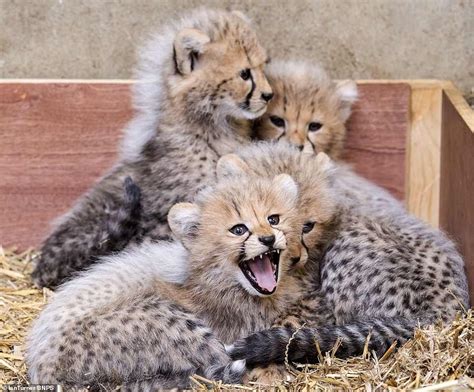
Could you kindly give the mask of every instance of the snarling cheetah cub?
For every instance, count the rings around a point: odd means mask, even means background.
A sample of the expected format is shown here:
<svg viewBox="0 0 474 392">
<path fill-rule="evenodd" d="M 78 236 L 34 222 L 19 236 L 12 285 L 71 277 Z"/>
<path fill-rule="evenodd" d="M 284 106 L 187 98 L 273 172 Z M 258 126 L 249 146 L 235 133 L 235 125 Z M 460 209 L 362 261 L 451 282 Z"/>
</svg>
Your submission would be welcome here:
<svg viewBox="0 0 474 392">
<path fill-rule="evenodd" d="M 138 71 L 139 80 L 135 86 L 134 101 L 137 113 L 126 130 L 121 158 L 114 168 L 66 214 L 42 247 L 40 259 L 33 273 L 34 282 L 40 286 L 56 286 L 75 272 L 91 264 L 99 257 L 122 249 L 127 242 L 120 238 L 120 226 L 133 226 L 132 242 L 141 242 L 144 238 L 159 239 L 171 234 L 165 216 L 175 202 L 190 200 L 199 188 L 214 180 L 216 163 L 221 155 L 228 153 L 249 142 L 252 131 L 250 122 L 264 113 L 273 93 L 262 70 L 267 57 L 248 21 L 242 14 L 234 12 L 199 10 L 172 24 L 151 40 L 143 52 Z M 135 214 L 135 222 L 123 216 L 121 208 L 128 203 L 123 200 L 122 184 L 129 175 L 139 187 L 141 195 L 139 208 L 130 207 L 130 214 L 138 209 L 142 214 Z M 132 232 L 126 228 L 127 236 Z"/>
<path fill-rule="evenodd" d="M 338 82 L 332 81 L 322 67 L 302 61 L 272 61 L 267 67 L 265 72 L 272 88 L 274 93 L 274 97 L 269 105 L 266 113 L 255 122 L 255 132 L 257 137 L 264 140 L 284 139 L 309 152 L 324 152 L 334 159 L 339 158 L 344 146 L 346 132 L 345 123 L 351 112 L 351 106 L 357 98 L 357 87 L 354 81 L 347 80 Z"/>
<path fill-rule="evenodd" d="M 168 220 L 174 234 L 181 241 L 189 256 L 189 275 L 182 286 L 164 282 L 160 277 L 163 270 L 161 260 L 172 255 L 182 255 L 181 247 L 171 243 L 161 245 L 161 251 L 155 244 L 156 258 L 146 254 L 144 245 L 128 253 L 128 257 L 101 263 L 60 288 L 33 326 L 27 342 L 27 362 L 32 383 L 60 383 L 66 386 L 124 385 L 137 390 L 151 390 L 155 388 L 189 387 L 189 376 L 195 373 L 229 382 L 238 382 L 245 368 L 243 362 L 231 363 L 223 345 L 256 331 L 270 327 L 276 318 L 298 297 L 299 287 L 294 277 L 288 273 L 292 247 L 299 242 L 300 221 L 297 212 L 298 186 L 289 175 L 281 174 L 273 177 L 259 178 L 227 178 L 223 174 L 218 184 L 199 193 L 194 203 L 179 203 L 170 210 Z M 313 164 L 313 175 L 325 177 Z"/>
<path fill-rule="evenodd" d="M 343 165 L 333 162 L 329 180 L 332 195 L 337 195 L 338 213 L 333 233 L 320 257 L 316 259 L 310 257 L 305 267 L 314 266 L 306 276 L 306 286 L 313 289 L 291 311 L 292 318 L 297 317 L 308 326 L 298 332 L 289 347 L 288 358 L 297 362 L 318 361 L 318 355 L 314 345 L 315 338 L 323 351 L 330 350 L 339 338 L 343 342 L 336 354 L 343 357 L 360 354 L 370 333 L 369 349 L 381 354 L 395 341 L 401 343 L 411 337 L 416 326 L 431 323 L 437 320 L 450 321 L 463 307 L 468 308 L 469 300 L 463 261 L 452 242 L 440 231 L 432 228 L 406 212 L 403 207 L 383 190 L 358 176 Z M 246 359 L 248 365 L 252 366 L 284 361 L 288 342 L 295 330 L 292 325 L 283 326 L 256 333 L 236 343 L 230 352 L 233 359 Z M 297 178 L 303 174 L 292 172 L 290 162 L 294 161 L 300 153 L 285 143 L 264 143 L 241 150 L 239 154 L 253 171 L 274 177 L 282 170 Z M 302 231 L 302 245 L 312 249 L 311 239 Z M 310 222 L 313 229 L 318 227 L 319 221 Z M 366 202 L 379 199 L 379 205 Z"/>
</svg>

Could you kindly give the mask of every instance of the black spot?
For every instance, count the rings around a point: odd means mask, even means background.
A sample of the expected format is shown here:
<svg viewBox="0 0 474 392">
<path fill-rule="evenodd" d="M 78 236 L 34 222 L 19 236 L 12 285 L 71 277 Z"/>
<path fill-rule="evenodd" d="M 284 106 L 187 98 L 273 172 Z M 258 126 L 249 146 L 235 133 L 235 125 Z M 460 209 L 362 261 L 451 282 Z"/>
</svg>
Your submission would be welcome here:
<svg viewBox="0 0 474 392">
<path fill-rule="evenodd" d="M 111 335 L 114 335 L 118 333 L 118 329 L 114 327 L 112 327 L 108 329 L 108 333 Z"/>
<path fill-rule="evenodd" d="M 453 299 L 451 295 L 450 294 L 446 294 L 442 299 L 443 304 L 444 303 L 447 303 L 451 301 Z"/>
<path fill-rule="evenodd" d="M 410 308 L 410 294 L 408 293 L 404 293 L 403 296 L 403 300 L 402 302 L 404 307 L 406 308 Z"/>
<path fill-rule="evenodd" d="M 373 294 L 378 295 L 381 293 L 381 287 L 379 286 L 375 286 L 375 288 L 374 286 L 372 290 L 371 290 Z"/>
<path fill-rule="evenodd" d="M 449 277 L 451 276 L 451 272 L 447 270 L 443 270 L 442 273 L 443 276 L 445 277 Z"/>
<path fill-rule="evenodd" d="M 391 286 L 387 292 L 387 295 L 394 296 L 397 292 L 396 288 L 392 286 L 392 288 Z"/>
</svg>

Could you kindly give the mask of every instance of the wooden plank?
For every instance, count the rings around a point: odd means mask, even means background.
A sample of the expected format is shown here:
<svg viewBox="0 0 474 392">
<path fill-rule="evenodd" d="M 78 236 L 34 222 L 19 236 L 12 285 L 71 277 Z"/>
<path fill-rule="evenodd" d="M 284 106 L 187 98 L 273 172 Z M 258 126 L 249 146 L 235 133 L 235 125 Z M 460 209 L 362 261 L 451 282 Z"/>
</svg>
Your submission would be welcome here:
<svg viewBox="0 0 474 392">
<path fill-rule="evenodd" d="M 423 87 L 412 89 L 411 106 L 411 127 L 408 137 L 407 176 L 407 207 L 410 212 L 434 226 L 438 228 L 439 220 L 440 161 L 441 131 L 441 88 Z"/>
<path fill-rule="evenodd" d="M 456 102 L 452 102 L 448 94 L 442 93 L 442 133 L 441 158 L 440 225 L 456 242 L 464 258 L 470 287 L 471 304 L 474 304 L 474 124 L 469 125 L 455 106 Z"/>
<path fill-rule="evenodd" d="M 474 133 L 474 111 L 469 105 L 460 90 L 456 88 L 452 82 L 448 82 L 443 88 L 444 92 L 449 99 L 451 103 L 455 108 L 459 115 L 465 123 L 470 130 L 470 131 Z"/>
<path fill-rule="evenodd" d="M 396 84 L 363 84 L 358 86 L 359 92 L 359 100 L 355 103 L 352 114 L 348 123 L 348 134 L 345 153 L 343 159 L 350 163 L 357 172 L 387 189 L 397 198 L 403 199 L 405 195 L 405 164 L 406 138 L 410 123 L 410 100 L 411 90 L 409 85 L 404 83 Z"/>
<path fill-rule="evenodd" d="M 0 243 L 4 246 L 17 246 L 21 249 L 38 245 L 49 230 L 49 222 L 70 208 L 74 200 L 92 185 L 116 159 L 116 149 L 121 129 L 131 115 L 128 84 L 124 84 L 16 83 L 1 85 L 0 93 Z"/>
<path fill-rule="evenodd" d="M 38 245 L 49 230 L 49 222 L 69 209 L 75 199 L 90 187 L 112 164 L 116 157 L 115 153 L 121 130 L 131 115 L 129 91 L 130 81 L 115 83 L 60 82 L 34 81 L 23 83 L 10 81 L 0 84 L 0 197 L 0 244 L 4 246 L 17 246 L 21 249 Z M 398 197 L 403 198 L 404 184 L 405 136 L 409 114 L 409 86 L 397 84 L 386 86 L 376 84 L 359 88 L 361 97 L 355 107 L 349 124 L 348 159 L 360 173 L 386 187 Z"/>
</svg>

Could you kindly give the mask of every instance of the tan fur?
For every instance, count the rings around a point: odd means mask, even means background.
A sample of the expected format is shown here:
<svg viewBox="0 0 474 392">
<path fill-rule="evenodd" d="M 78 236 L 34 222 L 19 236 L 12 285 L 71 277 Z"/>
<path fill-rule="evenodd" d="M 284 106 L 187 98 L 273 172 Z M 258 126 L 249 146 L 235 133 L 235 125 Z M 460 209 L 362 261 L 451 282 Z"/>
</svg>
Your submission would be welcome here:
<svg viewBox="0 0 474 392">
<path fill-rule="evenodd" d="M 56 286 L 78 270 L 84 269 L 102 256 L 121 251 L 127 244 L 166 238 L 171 234 L 165 218 L 170 208 L 177 201 L 190 201 L 198 190 L 215 180 L 215 165 L 220 157 L 251 142 L 251 121 L 263 113 L 272 94 L 263 70 L 267 57 L 248 21 L 239 13 L 200 9 L 174 22 L 150 40 L 142 54 L 137 71 L 138 82 L 134 84 L 134 105 L 137 112 L 125 131 L 121 158 L 114 169 L 97 183 L 64 217 L 44 243 L 32 278 L 38 286 Z M 127 176 L 142 190 L 138 208 L 126 207 L 122 184 Z M 140 213 L 132 217 L 130 212 L 138 209 Z"/>
<path fill-rule="evenodd" d="M 256 136 L 265 140 L 282 138 L 287 140 L 306 151 L 325 152 L 333 158 L 339 158 L 343 148 L 346 134 L 345 123 L 350 114 L 350 108 L 357 96 L 357 89 L 355 83 L 351 81 L 333 82 L 322 68 L 308 63 L 300 62 L 289 62 L 277 61 L 268 65 L 266 73 L 275 95 L 268 108 L 267 112 L 256 123 Z M 276 126 L 271 119 L 276 116 L 286 123 L 282 126 Z M 323 126 L 317 131 L 310 131 L 310 123 L 318 123 Z"/>
<path fill-rule="evenodd" d="M 337 195 L 332 191 L 327 178 L 332 169 L 332 164 L 325 153 L 320 153 L 316 155 L 312 153 L 298 153 L 289 144 L 282 141 L 278 143 L 259 143 L 241 150 L 236 154 L 230 154 L 221 158 L 217 167 L 217 178 L 239 176 L 271 176 L 289 172 L 299 185 L 298 214 L 301 227 L 306 224 L 315 224 L 307 233 L 300 231 L 300 241 L 296 241 L 289 245 L 290 256 L 298 268 L 302 268 L 308 259 L 308 249 L 314 259 L 327 241 L 328 229 L 332 225 L 337 213 Z"/>
<path fill-rule="evenodd" d="M 248 374 L 246 377 L 247 382 L 251 382 L 255 385 L 257 385 L 264 390 L 269 387 L 273 387 L 274 388 L 281 384 L 284 381 L 291 381 L 294 379 L 294 375 L 288 371 L 285 365 L 279 364 L 271 364 L 264 367 L 257 367 L 248 372 Z"/>
<path fill-rule="evenodd" d="M 245 336 L 250 330 L 261 329 L 265 325 L 270 326 L 282 309 L 287 307 L 298 291 L 295 280 L 286 273 L 289 267 L 288 253 L 284 251 L 290 243 L 298 241 L 298 234 L 299 221 L 294 202 L 288 199 L 284 190 L 281 186 L 283 176 L 277 176 L 268 186 L 260 180 L 237 181 L 236 186 L 230 187 L 226 184 L 229 180 L 220 181 L 219 188 L 226 191 L 207 196 L 199 217 L 201 224 L 196 238 L 188 249 L 191 256 L 190 267 L 190 276 L 185 285 L 198 313 L 202 315 L 223 342 L 230 344 L 235 336 Z M 262 297 L 246 282 L 238 265 L 242 252 L 246 258 L 252 258 L 265 251 L 266 247 L 258 242 L 258 237 L 275 234 L 277 240 L 274 247 L 282 250 L 279 272 L 280 276 L 277 291 L 269 297 Z M 249 235 L 237 236 L 229 232 L 230 228 L 243 221 L 249 229 Z M 280 223 L 273 228 L 267 221 L 267 217 L 274 214 L 280 215 Z M 240 318 L 237 324 L 235 317 L 230 317 L 231 313 L 239 314 Z M 252 295 L 242 294 L 242 288 Z M 173 208 L 170 212 L 172 219 L 174 214 Z M 218 316 L 227 313 L 228 317 Z"/>
<path fill-rule="evenodd" d="M 279 174 L 273 178 L 223 179 L 214 187 L 201 192 L 194 203 L 179 203 L 170 210 L 169 221 L 175 235 L 180 238 L 189 255 L 189 277 L 182 286 L 164 282 L 156 271 L 158 267 L 146 264 L 155 262 L 152 257 L 130 263 L 123 263 L 122 269 L 102 263 L 62 287 L 34 325 L 28 339 L 27 358 L 31 382 L 62 383 L 68 386 L 105 384 L 112 386 L 124 383 L 142 390 L 150 388 L 188 387 L 188 376 L 196 372 L 208 377 L 222 378 L 236 370 L 243 372 L 243 365 L 230 363 L 221 343 L 230 343 L 253 332 L 270 327 L 275 319 L 298 298 L 299 287 L 296 278 L 288 273 L 289 259 L 286 250 L 290 243 L 299 241 L 300 224 L 296 208 L 298 191 L 296 183 L 287 174 Z M 261 295 L 247 283 L 239 266 L 240 262 L 270 249 L 258 241 L 258 237 L 274 234 L 276 238 L 273 248 L 281 251 L 277 290 L 271 295 Z M 228 230 L 237 224 L 245 224 L 250 231 L 239 237 Z M 148 270 L 150 275 L 137 286 L 134 277 Z M 280 222 L 271 226 L 268 216 L 279 214 Z"/>
<path fill-rule="evenodd" d="M 286 316 L 276 321 L 276 327 L 265 331 L 261 331 L 233 344 L 228 351 L 233 359 L 245 359 L 249 367 L 285 362 L 312 363 L 319 361 L 314 346 L 316 340 L 323 352 L 329 351 L 339 339 L 342 343 L 336 355 L 342 357 L 360 355 L 366 347 L 380 357 L 395 341 L 400 345 L 412 336 L 416 326 L 431 324 L 436 321 L 449 322 L 461 310 L 469 307 L 466 277 L 462 258 L 451 241 L 441 232 L 430 227 L 407 213 L 401 205 L 384 190 L 358 176 L 343 165 L 332 162 L 323 154 L 316 157 L 319 166 L 325 167 L 326 182 L 337 206 L 336 218 L 326 232 L 329 238 L 305 266 L 301 282 L 307 291 L 297 305 L 290 310 Z M 283 172 L 293 175 L 298 182 L 314 170 L 311 166 L 299 167 L 293 164 L 305 154 L 279 142 L 256 145 L 238 153 L 258 173 L 274 175 Z M 272 372 L 258 371 L 264 382 Z M 307 192 L 316 192 L 318 184 L 313 188 L 307 188 Z M 294 327 L 303 323 L 305 327 L 298 330 Z M 290 338 L 292 342 L 290 350 L 286 350 Z M 367 334 L 372 337 L 367 343 Z M 301 171 L 294 174 L 294 168 Z"/>
</svg>

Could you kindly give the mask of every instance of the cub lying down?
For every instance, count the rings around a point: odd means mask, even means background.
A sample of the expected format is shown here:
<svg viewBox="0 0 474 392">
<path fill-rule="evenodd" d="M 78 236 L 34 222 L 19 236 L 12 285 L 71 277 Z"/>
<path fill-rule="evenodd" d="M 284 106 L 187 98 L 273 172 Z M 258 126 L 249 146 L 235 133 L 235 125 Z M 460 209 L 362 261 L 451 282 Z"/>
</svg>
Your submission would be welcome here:
<svg viewBox="0 0 474 392">
<path fill-rule="evenodd" d="M 306 152 L 324 152 L 334 159 L 339 159 L 343 151 L 346 135 L 345 123 L 351 114 L 351 108 L 357 97 L 357 87 L 355 81 L 347 80 L 336 82 L 330 79 L 325 70 L 318 66 L 303 60 L 293 61 L 271 61 L 266 69 L 265 73 L 275 94 L 264 115 L 255 121 L 254 131 L 257 138 L 265 140 L 286 140 L 295 145 Z"/>
<path fill-rule="evenodd" d="M 411 337 L 416 327 L 440 321 L 448 322 L 454 319 L 456 313 L 470 306 L 463 259 L 452 242 L 439 230 L 433 228 L 411 215 L 384 190 L 360 177 L 343 165 L 333 162 L 329 172 L 330 193 L 337 196 L 337 212 L 326 247 L 314 257 L 310 235 L 320 224 L 317 218 L 306 223 L 301 242 L 308 247 L 310 256 L 305 266 L 306 274 L 302 281 L 310 289 L 291 311 L 294 317 L 307 325 L 294 336 L 289 347 L 288 342 L 295 332 L 294 324 L 258 332 L 236 343 L 229 351 L 233 359 L 245 359 L 247 366 L 258 366 L 288 360 L 301 363 L 319 361 L 314 343 L 317 339 L 322 351 L 329 351 L 339 339 L 341 343 L 336 355 L 343 357 L 361 354 L 367 342 L 367 334 L 372 334 L 367 348 L 381 356 L 394 342 L 402 343 Z M 262 143 L 239 151 L 239 155 L 253 171 L 270 177 L 279 174 L 283 170 L 299 181 L 306 175 L 310 175 L 311 168 L 307 167 L 300 173 L 301 167 L 292 167 L 291 163 L 299 153 L 282 143 L 273 145 Z M 306 195 L 306 190 L 301 186 L 300 195 Z"/>
<path fill-rule="evenodd" d="M 294 180 L 285 173 L 271 178 L 222 179 L 215 187 L 202 191 L 193 203 L 179 203 L 171 209 L 168 220 L 173 233 L 183 244 L 161 243 L 160 253 L 152 256 L 148 252 L 154 248 L 150 244 L 133 250 L 119 258 L 111 257 L 61 288 L 33 326 L 27 341 L 27 361 L 31 383 L 59 383 L 69 386 L 123 385 L 141 390 L 154 388 L 187 387 L 189 376 L 195 373 L 229 382 L 238 382 L 245 366 L 242 362 L 231 363 L 222 343 L 230 343 L 253 332 L 270 327 L 274 321 L 299 295 L 296 279 L 288 273 L 289 263 L 302 226 L 297 213 L 298 189 Z M 178 261 L 189 256 L 188 277 L 181 286 L 171 282 L 185 279 L 164 263 L 169 255 Z M 167 276 L 168 283 L 159 277 L 161 273 Z M 324 175 L 315 169 L 315 175 Z"/>
</svg>

